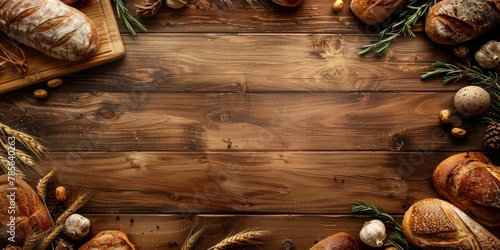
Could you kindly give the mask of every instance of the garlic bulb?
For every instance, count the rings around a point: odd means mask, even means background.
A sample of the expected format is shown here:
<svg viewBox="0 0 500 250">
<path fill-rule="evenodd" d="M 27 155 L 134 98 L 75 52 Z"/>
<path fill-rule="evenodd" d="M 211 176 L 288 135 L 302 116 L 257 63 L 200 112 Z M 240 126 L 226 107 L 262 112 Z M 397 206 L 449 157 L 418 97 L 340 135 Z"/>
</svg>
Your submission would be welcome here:
<svg viewBox="0 0 500 250">
<path fill-rule="evenodd" d="M 166 0 L 166 5 L 170 7 L 171 8 L 175 9 L 179 9 L 185 6 L 186 6 L 186 4 L 187 0 Z"/>
<path fill-rule="evenodd" d="M 494 41 L 496 40 L 491 40 L 480 47 L 480 48 L 475 54 L 475 59 L 481 67 L 486 68 L 493 68 L 497 66 L 500 62 L 500 42 Z"/>
<path fill-rule="evenodd" d="M 86 236 L 87 236 L 90 230 L 90 220 L 87 218 L 79 214 L 71 214 L 66 220 L 64 224 L 63 230 L 66 235 L 67 236 L 73 240 L 77 241 L 82 239 Z"/>
<path fill-rule="evenodd" d="M 369 246 L 374 247 L 379 247 L 383 246 L 383 241 L 385 240 L 386 236 L 386 230 L 385 226 L 382 221 L 378 220 L 374 219 L 376 220 L 372 220 L 365 223 L 362 228 L 359 235 L 361 241 Z"/>
</svg>

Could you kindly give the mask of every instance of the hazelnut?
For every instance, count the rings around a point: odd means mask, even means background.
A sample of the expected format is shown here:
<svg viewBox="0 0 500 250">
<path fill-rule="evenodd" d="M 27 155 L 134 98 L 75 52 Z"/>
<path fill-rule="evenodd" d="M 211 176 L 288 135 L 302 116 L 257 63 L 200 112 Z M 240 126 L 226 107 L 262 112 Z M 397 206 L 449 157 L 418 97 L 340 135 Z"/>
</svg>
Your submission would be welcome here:
<svg viewBox="0 0 500 250">
<path fill-rule="evenodd" d="M 343 6 L 344 5 L 343 0 L 335 0 L 335 1 L 332 7 L 334 11 L 336 11 L 337 12 L 342 10 Z"/>
<path fill-rule="evenodd" d="M 58 186 L 56 189 L 56 201 L 62 203 L 64 203 L 66 201 L 67 197 L 67 193 L 65 187 L 61 186 Z"/>
<path fill-rule="evenodd" d="M 48 92 L 44 89 L 38 89 L 33 92 L 33 93 L 36 98 L 42 99 L 47 97 L 48 96 Z"/>
<path fill-rule="evenodd" d="M 52 79 L 47 82 L 47 86 L 51 88 L 55 88 L 59 86 L 63 83 L 63 80 L 59 78 L 54 78 L 56 79 Z"/>
<path fill-rule="evenodd" d="M 442 123 L 447 125 L 450 124 L 451 116 L 451 112 L 449 110 L 445 109 L 443 110 L 441 110 L 439 115 L 440 117 L 440 119 Z"/>
<path fill-rule="evenodd" d="M 467 135 L 467 131 L 465 129 L 459 128 L 453 128 L 451 131 L 452 136 L 459 138 L 462 138 L 466 136 Z"/>
</svg>

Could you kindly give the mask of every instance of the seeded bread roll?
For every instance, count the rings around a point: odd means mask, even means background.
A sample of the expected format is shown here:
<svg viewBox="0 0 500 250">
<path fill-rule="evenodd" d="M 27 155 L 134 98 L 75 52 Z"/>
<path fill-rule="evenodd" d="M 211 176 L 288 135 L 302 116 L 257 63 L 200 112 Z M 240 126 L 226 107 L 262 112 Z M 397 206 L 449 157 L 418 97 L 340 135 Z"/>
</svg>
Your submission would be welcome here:
<svg viewBox="0 0 500 250">
<path fill-rule="evenodd" d="M 308 250 L 358 250 L 358 246 L 356 241 L 355 240 L 350 234 L 344 232 L 341 232 L 334 234 L 322 240 L 317 243 L 311 248 Z"/>
<path fill-rule="evenodd" d="M 425 250 L 436 249 L 469 249 L 496 250 L 500 249 L 500 240 L 494 235 L 455 206 L 446 201 L 434 198 L 429 198 L 418 201 L 411 206 L 404 215 L 402 223 L 403 235 L 410 243 Z"/>
<path fill-rule="evenodd" d="M 464 42 L 477 37 L 496 26 L 500 23 L 500 0 L 443 0 L 432 6 L 426 18 L 425 27 L 425 31 L 429 38 L 433 41 L 440 44 L 452 45 Z"/>
<path fill-rule="evenodd" d="M 360 20 L 369 25 L 373 25 L 381 22 L 385 20 L 393 13 L 397 10 L 404 7 L 408 0 L 352 0 L 350 6 L 351 11 L 357 16 Z"/>
</svg>

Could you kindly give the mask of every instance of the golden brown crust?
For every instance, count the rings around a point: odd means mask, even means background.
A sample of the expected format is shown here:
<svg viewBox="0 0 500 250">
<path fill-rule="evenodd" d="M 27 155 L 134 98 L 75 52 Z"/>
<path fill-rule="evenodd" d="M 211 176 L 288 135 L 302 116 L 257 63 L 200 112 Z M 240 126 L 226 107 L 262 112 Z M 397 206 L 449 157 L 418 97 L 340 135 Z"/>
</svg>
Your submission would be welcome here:
<svg viewBox="0 0 500 250">
<path fill-rule="evenodd" d="M 474 38 L 484 33 L 499 24 L 500 20 L 500 0 L 485 0 L 481 1 L 471 0 L 443 0 L 432 6 L 426 18 L 425 27 L 425 31 L 429 38 L 435 42 L 441 44 L 446 44 L 451 45 L 460 43 Z"/>
<path fill-rule="evenodd" d="M 497 249 L 500 244 L 500 240 L 452 204 L 440 199 L 430 198 L 418 201 L 408 209 L 403 218 L 402 227 L 404 237 L 412 244 L 423 249 L 479 249 L 488 250 Z"/>
<path fill-rule="evenodd" d="M 393 13 L 400 8 L 404 7 L 408 0 L 352 0 L 350 6 L 351 11 L 357 16 L 360 20 L 369 25 L 373 25 L 381 22 L 385 20 Z"/>
<path fill-rule="evenodd" d="M 129 240 L 125 233 L 117 230 L 106 230 L 99 233 L 89 241 L 80 247 L 79 250 L 112 250 L 110 249 L 117 250 L 135 250 L 134 246 Z"/>
<path fill-rule="evenodd" d="M 357 244 L 354 238 L 349 234 L 344 232 L 340 232 L 332 235 L 322 240 L 317 243 L 311 248 L 308 250 L 357 250 L 358 248 Z"/>
<path fill-rule="evenodd" d="M 7 239 L 12 236 L 9 232 L 10 228 L 9 224 L 15 224 L 15 245 L 22 244 L 26 236 L 28 229 L 33 229 L 40 232 L 43 232 L 49 229 L 53 226 L 52 220 L 46 207 L 34 190 L 23 180 L 17 176 L 9 176 L 6 174 L 0 176 L 0 207 L 3 209 L 0 209 L 0 242 L 13 243 Z M 15 218 L 14 223 L 11 223 L 11 215 Z M 15 203 L 12 203 L 11 197 Z"/>
<path fill-rule="evenodd" d="M 436 168 L 432 177 L 434 186 L 439 194 L 480 223 L 497 235 L 500 230 L 500 190 L 500 169 L 492 164 L 490 160 L 481 153 L 473 152 L 469 153 L 462 153 L 454 155 L 442 161 Z"/>
</svg>

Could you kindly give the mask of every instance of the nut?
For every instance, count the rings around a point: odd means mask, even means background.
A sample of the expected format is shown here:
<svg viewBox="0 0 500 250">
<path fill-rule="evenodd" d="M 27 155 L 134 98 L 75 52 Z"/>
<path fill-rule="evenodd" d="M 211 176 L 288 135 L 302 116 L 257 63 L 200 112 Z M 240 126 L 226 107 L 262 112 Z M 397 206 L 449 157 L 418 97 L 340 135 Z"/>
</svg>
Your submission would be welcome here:
<svg viewBox="0 0 500 250">
<path fill-rule="evenodd" d="M 56 189 L 56 201 L 62 203 L 64 203 L 66 201 L 67 197 L 67 193 L 65 187 L 61 186 L 58 186 Z"/>
<path fill-rule="evenodd" d="M 33 93 L 36 98 L 40 98 L 41 99 L 46 98 L 48 96 L 48 92 L 44 89 L 38 89 L 33 92 L 35 93 Z"/>
<path fill-rule="evenodd" d="M 467 135 L 467 131 L 465 129 L 459 128 L 453 128 L 451 131 L 451 133 L 454 137 L 461 138 L 465 137 Z"/>
<path fill-rule="evenodd" d="M 55 88 L 59 86 L 63 83 L 63 80 L 59 78 L 54 78 L 56 79 L 52 79 L 47 82 L 48 87 L 53 88 Z"/>
<path fill-rule="evenodd" d="M 332 7 L 333 7 L 333 10 L 337 12 L 341 10 L 342 9 L 344 4 L 343 1 L 344 0 L 335 0 L 335 1 Z"/>
<path fill-rule="evenodd" d="M 453 54 L 458 58 L 460 58 L 462 59 L 467 57 L 469 53 L 469 48 L 467 46 L 463 45 L 456 45 L 458 46 L 454 46 L 452 49 Z"/>
<path fill-rule="evenodd" d="M 439 115 L 440 117 L 440 119 L 442 123 L 447 125 L 450 124 L 451 114 L 451 112 L 449 110 L 445 109 L 443 110 L 441 110 Z"/>
</svg>

